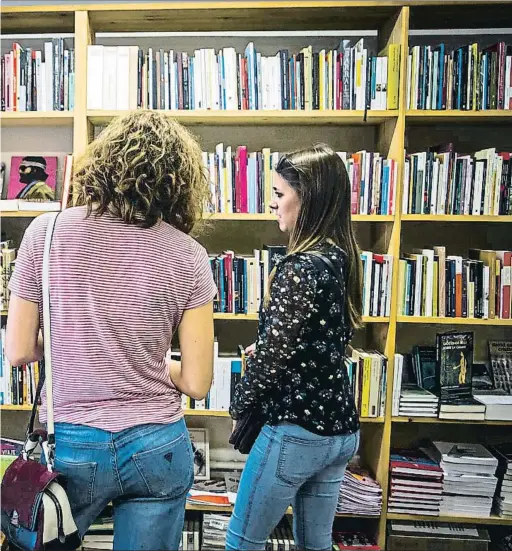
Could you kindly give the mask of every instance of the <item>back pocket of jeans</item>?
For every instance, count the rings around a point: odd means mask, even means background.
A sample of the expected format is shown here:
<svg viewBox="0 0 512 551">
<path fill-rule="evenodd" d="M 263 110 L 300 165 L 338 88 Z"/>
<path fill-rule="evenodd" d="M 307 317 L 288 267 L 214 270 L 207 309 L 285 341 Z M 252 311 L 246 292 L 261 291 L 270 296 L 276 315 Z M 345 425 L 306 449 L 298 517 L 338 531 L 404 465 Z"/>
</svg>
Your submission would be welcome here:
<svg viewBox="0 0 512 551">
<path fill-rule="evenodd" d="M 193 466 L 191 445 L 187 435 L 183 434 L 172 441 L 154 448 L 133 455 L 133 460 L 140 475 L 144 482 L 151 497 L 160 498 L 169 498 L 181 496 L 189 490 L 193 482 Z"/>
<path fill-rule="evenodd" d="M 287 484 L 297 485 L 303 483 L 325 465 L 329 455 L 328 439 L 312 441 L 307 440 L 284 435 L 281 443 L 276 474 L 278 479 Z"/>
<path fill-rule="evenodd" d="M 94 490 L 96 474 L 98 464 L 94 462 L 74 462 L 62 460 L 56 457 L 55 462 L 55 470 L 65 476 L 65 482 L 64 486 L 72 509 L 79 508 L 82 506 L 92 504 L 94 499 Z"/>
</svg>

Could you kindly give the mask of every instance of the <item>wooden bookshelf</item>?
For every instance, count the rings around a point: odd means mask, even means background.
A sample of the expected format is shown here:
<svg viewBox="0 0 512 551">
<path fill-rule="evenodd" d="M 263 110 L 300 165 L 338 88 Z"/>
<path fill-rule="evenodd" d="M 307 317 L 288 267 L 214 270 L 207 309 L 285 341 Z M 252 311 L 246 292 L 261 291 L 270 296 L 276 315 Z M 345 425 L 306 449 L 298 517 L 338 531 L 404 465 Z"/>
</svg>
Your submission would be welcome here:
<svg viewBox="0 0 512 551">
<path fill-rule="evenodd" d="M 49 211 L 2 211 L 1 214 L 1 218 L 27 218 L 31 219 L 39 216 Z"/>
<path fill-rule="evenodd" d="M 436 417 L 404 417 L 401 416 L 397 417 L 392 417 L 392 423 L 435 424 L 446 424 L 451 425 L 456 424 L 472 425 L 499 426 L 512 426 L 512 421 L 504 420 L 486 420 L 482 421 L 468 420 L 460 420 L 440 419 Z"/>
<path fill-rule="evenodd" d="M 210 505 L 196 504 L 186 503 L 186 510 L 193 511 L 216 512 L 220 513 L 225 512 L 225 513 L 232 512 L 233 508 L 232 506 L 226 507 L 215 505 Z M 368 519 L 379 520 L 379 516 L 369 515 L 358 515 L 337 513 L 336 517 L 340 518 L 355 519 Z M 286 511 L 285 515 L 292 515 L 293 513 L 292 507 L 289 507 Z"/>
<path fill-rule="evenodd" d="M 423 0 L 308 0 L 298 3 L 287 0 L 282 2 L 259 1 L 169 2 L 41 5 L 1 8 L 3 33 L 75 33 L 75 108 L 73 112 L 0 113 L 0 121 L 7 133 L 9 128 L 38 127 L 71 127 L 73 131 L 73 154 L 77 157 L 83 153 L 97 127 L 103 126 L 125 111 L 87 111 L 87 46 L 94 43 L 98 32 L 163 32 L 295 31 L 377 30 L 379 49 L 391 43 L 400 43 L 402 55 L 409 47 L 410 29 L 478 28 L 501 27 L 506 2 L 497 0 L 430 0 L 437 10 L 427 10 Z M 402 188 L 399 184 L 395 204 L 398 210 L 394 216 L 352 215 L 357 230 L 376 252 L 391 254 L 394 259 L 390 317 L 366 317 L 359 338 L 388 357 L 386 408 L 384 417 L 363 419 L 361 455 L 383 488 L 383 508 L 381 517 L 338 516 L 348 518 L 366 518 L 375 520 L 375 534 L 383 550 L 386 542 L 386 524 L 388 520 L 419 520 L 511 525 L 511 519 L 455 516 L 439 517 L 387 514 L 387 503 L 390 448 L 405 431 L 419 435 L 436 427 L 456 439 L 466 424 L 504 436 L 510 435 L 510 421 L 463 421 L 422 418 L 392 417 L 393 358 L 396 350 L 406 350 L 403 342 L 434 332 L 439 325 L 443 331 L 452 326 L 484 334 L 507 338 L 512 327 L 512 320 L 398 316 L 398 290 L 399 256 L 407 245 L 446 244 L 448 250 L 460 250 L 467 224 L 471 224 L 471 244 L 464 247 L 512 249 L 512 216 L 411 215 L 400 213 Z M 415 133 L 424 133 L 425 147 L 438 142 L 438 136 L 464 134 L 464 150 L 475 150 L 465 144 L 479 140 L 478 133 L 465 133 L 464 126 L 477 126 L 483 130 L 496 129 L 496 136 L 512 135 L 512 111 L 423 111 L 406 109 L 407 55 L 400 59 L 399 109 L 391 111 L 164 111 L 166 116 L 175 118 L 201 136 L 218 128 L 219 141 L 231 141 L 230 131 L 247 134 L 247 144 L 264 142 L 281 151 L 281 136 L 294 146 L 301 147 L 324 129 L 331 136 L 342 136 L 358 145 L 344 150 L 371 149 L 397 161 L 399 182 L 403 177 L 404 151 Z M 258 214 L 204 214 L 205 220 L 211 221 L 212 235 L 219 230 L 224 241 L 231 230 L 239 243 L 253 239 L 256 226 L 263 239 L 275 238 L 276 218 L 272 213 Z M 256 322 L 258 315 L 214 314 L 220 330 L 237 335 L 255 329 L 249 324 L 234 324 L 233 321 Z M 19 230 L 43 212 L 1 212 L 3 223 Z M 230 419 L 227 411 L 185 410 L 186 417 L 211 418 L 210 423 L 226 423 Z M 186 506 L 191 511 L 231 510 L 209 506 Z M 1 412 L 30 410 L 30 406 L 0 406 Z M 496 236 L 508 236 L 507 246 L 495 246 Z M 423 39 L 431 44 L 443 40 L 431 35 Z M 416 426 L 407 431 L 406 423 Z M 477 340 L 478 348 L 485 345 Z"/>
<path fill-rule="evenodd" d="M 66 111 L 31 111 L 29 112 L 1 112 L 0 117 L 1 126 L 6 127 L 33 126 L 73 126 L 74 112 Z"/>
<path fill-rule="evenodd" d="M 510 124 L 512 121 L 512 110 L 491 110 L 473 111 L 451 110 L 408 110 L 406 113 L 407 122 L 418 125 L 423 124 L 490 124 Z"/>
<path fill-rule="evenodd" d="M 503 518 L 493 515 L 489 517 L 476 517 L 460 515 L 442 515 L 438 516 L 420 515 L 411 515 L 392 513 L 387 513 L 387 519 L 390 520 L 425 521 L 432 522 L 430 521 L 448 522 L 474 524 L 512 526 L 512 519 Z"/>
<path fill-rule="evenodd" d="M 379 124 L 397 117 L 397 111 L 368 111 L 365 118 L 365 111 L 335 111 L 331 110 L 319 111 L 273 111 L 255 110 L 251 111 L 203 110 L 156 110 L 186 125 L 245 125 L 268 126 L 275 125 L 281 126 L 286 125 L 320 125 L 324 126 L 333 125 L 351 125 Z M 88 120 L 94 125 L 99 126 L 107 124 L 115 117 L 126 115 L 129 111 L 103 111 L 87 111 Z"/>
<path fill-rule="evenodd" d="M 502 319 L 496 318 L 492 319 L 470 318 L 456 318 L 446 317 L 442 318 L 438 317 L 410 316 L 397 316 L 397 323 L 410 324 L 459 325 L 473 326 L 471 325 L 498 326 L 512 326 L 512 319 Z"/>
<path fill-rule="evenodd" d="M 463 223 L 512 223 L 512 216 L 508 215 L 480 215 L 476 216 L 470 215 L 434 215 L 412 214 L 402 214 L 401 217 L 402 222 L 420 222 Z"/>
</svg>

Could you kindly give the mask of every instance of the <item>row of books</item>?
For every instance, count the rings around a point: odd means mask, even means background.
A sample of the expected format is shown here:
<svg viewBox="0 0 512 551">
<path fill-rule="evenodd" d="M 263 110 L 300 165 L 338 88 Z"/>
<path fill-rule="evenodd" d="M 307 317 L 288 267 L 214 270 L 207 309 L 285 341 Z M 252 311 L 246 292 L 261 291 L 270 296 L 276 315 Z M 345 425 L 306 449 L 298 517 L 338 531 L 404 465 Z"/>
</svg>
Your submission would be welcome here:
<svg viewBox="0 0 512 551">
<path fill-rule="evenodd" d="M 497 152 L 495 147 L 476 152 L 474 155 L 462 155 L 455 152 L 452 143 L 445 146 L 433 147 L 426 151 L 407 155 L 405 161 L 402 212 L 406 214 L 461 215 L 512 215 L 512 164 L 510 152 Z"/>
<path fill-rule="evenodd" d="M 353 349 L 350 345 L 347 349 L 344 361 L 357 409 L 361 417 L 379 417 L 384 416 L 385 412 L 386 391 L 387 385 L 387 357 L 376 351 L 365 351 L 359 348 Z"/>
<path fill-rule="evenodd" d="M 214 312 L 240 314 L 257 313 L 268 286 L 269 276 L 278 260 L 286 254 L 286 246 L 266 246 L 263 250 L 254 250 L 254 256 L 243 256 L 237 255 L 232 251 L 226 251 L 219 255 L 210 257 L 210 263 L 215 281 L 218 289 L 218 294 L 214 302 Z M 382 255 L 362 250 L 361 255 L 363 266 L 363 315 L 372 317 L 389 316 L 391 301 L 392 255 Z"/>
<path fill-rule="evenodd" d="M 34 362 L 25 364 L 18 366 L 11 366 L 5 355 L 5 326 L 0 329 L 1 340 L 0 345 L 1 349 L 0 358 L 0 405 L 33 405 L 40 376 L 40 366 L 39 362 Z"/>
<path fill-rule="evenodd" d="M 447 255 L 445 247 L 439 246 L 432 249 L 413 249 L 412 253 L 402 255 L 399 265 L 399 296 L 398 313 L 405 316 L 452 317 L 494 319 L 511 319 L 511 287 L 512 251 L 502 251 L 469 249 L 468 258 L 456 255 Z"/>
<path fill-rule="evenodd" d="M 436 346 L 414 346 L 411 354 L 395 354 L 392 406 L 392 416 L 421 417 L 438 417 L 442 419 L 471 420 L 481 421 L 488 420 L 512 420 L 512 341 L 488 341 L 489 358 L 488 365 L 474 362 L 474 335 L 469 332 L 436 334 Z"/>
<path fill-rule="evenodd" d="M 70 111 L 74 109 L 75 86 L 75 61 L 74 50 L 66 47 L 64 39 L 56 38 L 49 42 L 45 42 L 43 51 L 30 48 L 24 48 L 18 43 L 13 43 L 11 51 L 1 56 L 1 111 Z"/>
<path fill-rule="evenodd" d="M 437 46 L 415 46 L 411 48 L 408 58 L 407 91 L 407 108 L 437 110 L 451 109 L 464 110 L 512 109 L 512 46 L 501 42 L 483 49 L 475 42 L 449 52 L 447 47 L 443 42 Z"/>
<path fill-rule="evenodd" d="M 214 357 L 213 378 L 211 387 L 206 397 L 201 400 L 196 400 L 184 394 L 182 396 L 182 405 L 183 409 L 222 411 L 228 411 L 234 392 L 234 388 L 239 381 L 245 370 L 245 357 L 242 346 L 239 347 L 239 356 L 219 356 L 218 347 L 218 341 L 214 342 Z M 172 352 L 170 356 L 177 360 L 181 359 L 179 353 Z"/>
<path fill-rule="evenodd" d="M 429 442 L 417 449 L 393 449 L 390 456 L 390 491 L 388 503 L 390 513 L 399 513 L 437 516 L 442 515 L 467 515 L 477 517 L 490 517 L 494 502 L 496 514 L 504 516 L 512 516 L 512 443 L 505 443 L 487 448 L 480 444 L 435 441 Z"/>
<path fill-rule="evenodd" d="M 217 52 L 210 48 L 195 49 L 193 53 L 151 48 L 146 52 L 137 46 L 111 46 L 93 45 L 88 47 L 87 109 L 135 109 L 140 108 L 182 110 L 262 110 L 397 109 L 400 56 L 400 45 L 391 45 L 377 57 L 370 55 L 363 38 L 354 44 L 349 40 L 342 40 L 337 49 L 314 51 L 311 45 L 293 53 L 284 48 L 271 56 L 261 55 L 250 41 L 242 55 L 232 47 L 225 47 Z"/>
<path fill-rule="evenodd" d="M 248 152 L 247 146 L 230 147 L 221 143 L 216 146 L 215 152 L 203 152 L 203 162 L 209 174 L 212 199 L 212 212 L 217 213 L 262 213 L 269 212 L 269 204 L 273 197 L 272 186 L 273 170 L 278 164 L 280 152 L 271 152 L 270 148 L 263 148 L 261 152 Z M 397 172 L 398 166 L 396 161 L 386 158 L 379 154 L 363 150 L 353 154 L 345 152 L 337 152 L 345 164 L 349 178 L 351 193 L 351 214 L 369 214 L 392 215 L 395 211 L 395 203 L 398 180 Z"/>
</svg>

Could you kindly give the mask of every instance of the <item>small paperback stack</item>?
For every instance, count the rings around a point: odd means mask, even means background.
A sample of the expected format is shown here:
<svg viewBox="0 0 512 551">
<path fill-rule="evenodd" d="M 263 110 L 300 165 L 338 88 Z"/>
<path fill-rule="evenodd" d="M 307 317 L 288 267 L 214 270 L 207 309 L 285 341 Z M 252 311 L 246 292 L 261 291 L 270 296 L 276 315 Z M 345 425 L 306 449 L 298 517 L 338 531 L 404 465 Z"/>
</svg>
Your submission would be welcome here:
<svg viewBox="0 0 512 551">
<path fill-rule="evenodd" d="M 344 478 L 340 490 L 337 509 L 337 513 L 357 515 L 369 515 L 380 516 L 382 505 L 382 490 L 380 486 L 371 476 L 369 472 L 361 468 L 358 464 L 353 465 L 349 465 L 345 472 Z"/>
<path fill-rule="evenodd" d="M 231 504 L 230 503 L 224 480 L 207 480 L 205 481 L 198 481 L 194 483 L 187 496 L 187 503 L 191 505 L 206 505 L 229 508 Z"/>
<path fill-rule="evenodd" d="M 479 444 L 444 442 L 434 442 L 431 446 L 426 450 L 433 459 L 439 462 L 444 474 L 444 485 L 440 513 L 448 515 L 452 514 L 467 515 L 477 517 L 489 517 L 491 513 L 492 503 L 496 488 L 497 479 L 494 475 L 499 462 L 486 448 Z"/>
<path fill-rule="evenodd" d="M 205 513 L 203 519 L 202 542 L 201 551 L 225 551 L 225 546 L 226 534 L 230 516 L 223 514 Z"/>
<path fill-rule="evenodd" d="M 398 416 L 415 417 L 437 417 L 439 402 L 439 398 L 435 395 L 423 388 L 413 383 L 403 383 L 400 393 L 399 411 Z"/>
<path fill-rule="evenodd" d="M 491 450 L 498 460 L 498 468 L 496 472 L 498 479 L 498 483 L 494 500 L 495 512 L 501 517 L 512 518 L 512 441 L 501 445 L 494 446 Z"/>
<path fill-rule="evenodd" d="M 390 470 L 391 474 L 390 489 L 388 504 L 388 512 L 393 513 L 426 515 L 439 516 L 443 487 L 443 472 L 438 463 L 426 455 L 423 451 L 416 449 L 408 450 L 404 448 L 392 451 L 390 459 Z"/>
</svg>

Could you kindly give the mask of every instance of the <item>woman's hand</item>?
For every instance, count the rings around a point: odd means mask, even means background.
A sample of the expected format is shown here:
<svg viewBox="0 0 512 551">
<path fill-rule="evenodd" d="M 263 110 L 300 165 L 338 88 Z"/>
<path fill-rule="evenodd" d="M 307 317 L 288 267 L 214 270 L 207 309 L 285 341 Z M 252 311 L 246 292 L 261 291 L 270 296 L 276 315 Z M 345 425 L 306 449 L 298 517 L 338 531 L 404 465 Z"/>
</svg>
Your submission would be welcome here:
<svg viewBox="0 0 512 551">
<path fill-rule="evenodd" d="M 256 343 L 252 343 L 252 344 L 248 346 L 245 350 L 245 354 L 248 356 L 252 356 L 254 354 L 256 347 Z"/>
<path fill-rule="evenodd" d="M 237 421 L 236 420 L 232 420 L 232 434 L 235 430 Z"/>
</svg>

